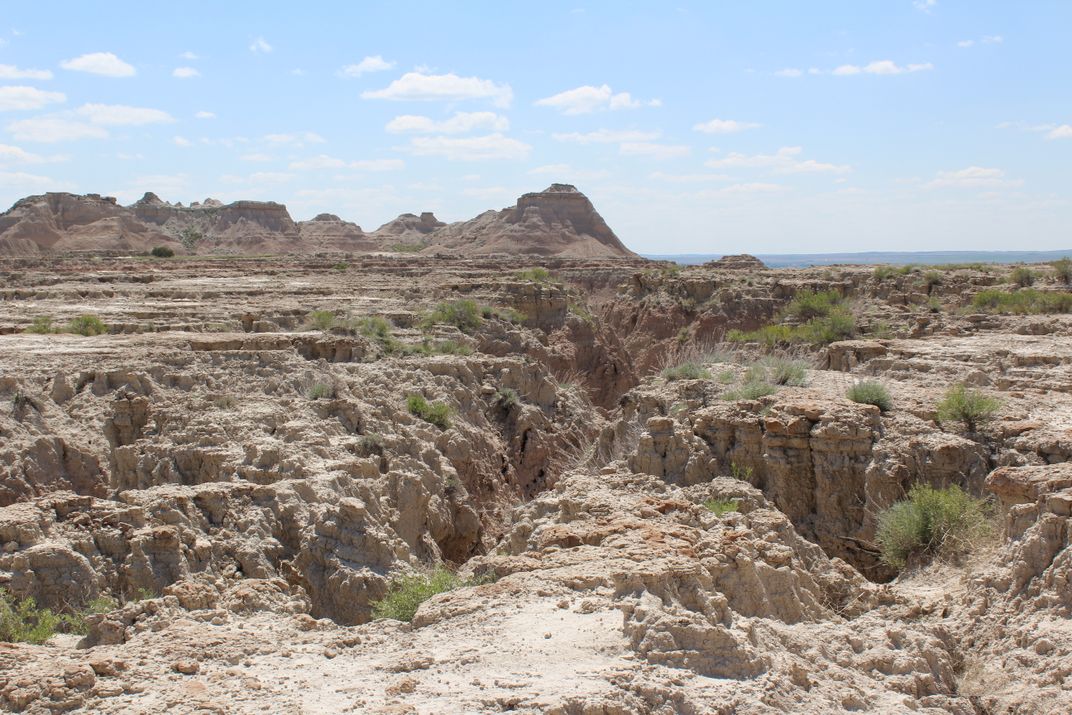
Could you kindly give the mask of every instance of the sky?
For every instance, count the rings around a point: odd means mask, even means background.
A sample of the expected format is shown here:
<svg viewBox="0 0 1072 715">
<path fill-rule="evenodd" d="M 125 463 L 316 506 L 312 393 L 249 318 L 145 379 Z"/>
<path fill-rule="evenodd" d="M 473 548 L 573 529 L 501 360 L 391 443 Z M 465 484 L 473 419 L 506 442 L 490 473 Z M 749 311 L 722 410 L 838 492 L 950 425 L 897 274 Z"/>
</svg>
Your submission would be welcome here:
<svg viewBox="0 0 1072 715">
<path fill-rule="evenodd" d="M 151 190 L 167 201 L 256 199 L 284 202 L 297 220 L 329 211 L 370 230 L 404 212 L 434 211 L 444 221 L 464 220 L 556 182 L 576 184 L 628 246 L 641 253 L 805 253 L 880 250 L 1039 250 L 1072 248 L 1072 2 L 959 0 L 684 2 L 417 2 L 277 3 L 5 2 L 0 13 L 0 207 L 45 191 L 96 192 L 129 204 Z"/>
</svg>

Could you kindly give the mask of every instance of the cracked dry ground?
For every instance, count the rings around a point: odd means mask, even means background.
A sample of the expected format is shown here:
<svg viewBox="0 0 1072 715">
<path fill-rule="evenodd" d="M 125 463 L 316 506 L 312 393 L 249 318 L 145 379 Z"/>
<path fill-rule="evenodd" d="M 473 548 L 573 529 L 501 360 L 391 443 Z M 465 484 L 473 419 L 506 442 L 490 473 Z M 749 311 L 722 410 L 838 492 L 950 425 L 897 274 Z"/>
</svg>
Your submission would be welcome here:
<svg viewBox="0 0 1072 715">
<path fill-rule="evenodd" d="M 878 279 L 871 270 L 654 269 L 643 261 L 543 261 L 553 281 L 518 278 L 519 261 L 368 257 L 354 260 L 274 259 L 155 261 L 116 258 L 5 261 L 0 273 L 0 586 L 61 611 L 105 594 L 123 605 L 90 618 L 88 636 L 60 634 L 42 645 L 0 643 L 0 708 L 25 712 L 279 712 L 820 713 L 841 712 L 1066 713 L 1072 702 L 1072 521 L 1072 320 L 974 315 L 961 309 L 995 275 L 962 269 L 925 288 L 907 276 Z M 733 361 L 707 365 L 714 378 L 668 382 L 657 371 L 672 355 L 713 343 L 727 328 L 755 329 L 803 288 L 832 288 L 851 298 L 862 329 L 881 324 L 885 338 L 853 340 L 810 351 L 807 383 L 752 401 L 721 400 L 755 357 L 743 348 Z M 996 533 L 961 561 L 932 563 L 895 576 L 874 555 L 875 515 L 917 482 L 959 485 L 998 504 Z M 392 576 L 440 563 L 483 580 L 425 601 L 411 624 L 369 618 Z M 934 406 L 950 383 L 965 381 L 1003 399 L 998 419 L 972 438 L 935 425 Z M 490 310 L 467 334 L 445 324 L 421 329 L 422 317 L 438 302 L 469 298 Z M 63 322 L 86 312 L 105 320 L 110 333 L 94 337 L 21 332 L 39 315 Z M 895 405 L 886 413 L 843 399 L 846 387 L 864 375 L 888 385 Z M 443 430 L 408 413 L 410 394 L 451 406 L 451 425 Z M 396 342 L 350 328 L 367 315 L 389 319 Z M 312 331 L 307 315 L 332 310 L 338 326 Z M 703 506 L 707 500 L 735 500 L 738 509 L 719 516 Z M 451 350 L 400 354 L 425 340 Z"/>
</svg>

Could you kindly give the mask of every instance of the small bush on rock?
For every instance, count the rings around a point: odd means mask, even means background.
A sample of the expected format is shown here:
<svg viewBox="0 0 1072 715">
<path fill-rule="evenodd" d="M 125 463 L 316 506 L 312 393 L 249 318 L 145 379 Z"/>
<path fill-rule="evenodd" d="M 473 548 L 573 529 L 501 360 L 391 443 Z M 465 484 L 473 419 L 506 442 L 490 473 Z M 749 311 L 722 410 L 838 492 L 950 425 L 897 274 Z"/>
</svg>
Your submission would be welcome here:
<svg viewBox="0 0 1072 715">
<path fill-rule="evenodd" d="M 888 411 L 891 406 L 891 400 L 888 390 L 881 384 L 876 382 L 864 381 L 853 385 L 848 391 L 846 395 L 849 400 L 857 403 L 874 405 L 884 412 Z"/>
<path fill-rule="evenodd" d="M 1010 292 L 994 289 L 987 289 L 979 292 L 973 297 L 972 306 L 976 309 L 991 313 L 1010 314 L 1051 314 L 1072 312 L 1072 293 L 1064 292 L 1045 292 L 1029 288 Z"/>
<path fill-rule="evenodd" d="M 173 249 L 166 246 L 156 246 L 150 252 L 153 257 L 162 258 L 170 258 L 175 255 Z"/>
<path fill-rule="evenodd" d="M 446 324 L 453 325 L 463 332 L 471 332 L 480 326 L 482 318 L 481 310 L 475 301 L 467 299 L 450 302 L 442 302 L 426 316 L 422 322 L 422 327 L 428 329 L 438 324 Z"/>
<path fill-rule="evenodd" d="M 48 334 L 56 331 L 53 326 L 53 318 L 50 316 L 39 316 L 34 318 L 30 326 L 24 332 L 38 334 Z"/>
<path fill-rule="evenodd" d="M 1030 269 L 1024 266 L 1020 266 L 1012 270 L 1009 277 L 1009 281 L 1021 287 L 1029 287 L 1033 285 L 1036 279 L 1036 274 Z"/>
<path fill-rule="evenodd" d="M 315 310 L 309 313 L 308 318 L 309 324 L 317 330 L 326 331 L 331 329 L 335 324 L 335 315 L 332 311 L 326 310 Z"/>
<path fill-rule="evenodd" d="M 948 391 L 937 407 L 937 417 L 940 424 L 960 421 L 969 433 L 974 433 L 979 426 L 993 418 L 994 414 L 1000 409 L 1002 402 L 979 391 L 961 384 L 953 387 Z"/>
<path fill-rule="evenodd" d="M 95 336 L 103 334 L 107 332 L 107 326 L 99 317 L 89 314 L 84 314 L 73 319 L 68 323 L 65 332 L 75 333 L 85 336 Z"/>
<path fill-rule="evenodd" d="M 388 618 L 405 622 L 410 622 L 421 604 L 433 596 L 470 584 L 463 581 L 442 566 L 427 573 L 401 576 L 391 580 L 387 593 L 383 599 L 372 603 L 373 618 Z"/>
<path fill-rule="evenodd" d="M 881 550 L 883 561 L 896 568 L 902 568 L 911 557 L 926 555 L 955 555 L 969 549 L 974 538 L 986 531 L 985 505 L 981 500 L 974 498 L 955 485 L 942 489 L 936 489 L 928 485 L 917 484 L 909 491 L 907 500 L 897 502 L 878 516 L 877 541 Z"/>
<path fill-rule="evenodd" d="M 1072 283 L 1072 259 L 1065 257 L 1049 263 L 1054 271 L 1055 276 L 1059 282 L 1062 282 L 1067 285 Z"/>
<path fill-rule="evenodd" d="M 841 305 L 843 299 L 841 295 L 834 290 L 817 292 L 813 291 L 802 291 L 796 295 L 784 310 L 785 315 L 792 316 L 801 321 L 807 321 L 814 318 L 828 316 L 834 308 Z"/>
<path fill-rule="evenodd" d="M 451 410 L 448 404 L 442 403 L 428 402 L 422 395 L 413 394 L 407 397 L 407 408 L 411 414 L 442 429 L 449 429 Z"/>
<path fill-rule="evenodd" d="M 738 504 L 736 500 L 729 500 L 711 499 L 704 502 L 704 507 L 717 516 L 721 516 L 728 513 L 736 512 L 738 509 Z"/>
</svg>

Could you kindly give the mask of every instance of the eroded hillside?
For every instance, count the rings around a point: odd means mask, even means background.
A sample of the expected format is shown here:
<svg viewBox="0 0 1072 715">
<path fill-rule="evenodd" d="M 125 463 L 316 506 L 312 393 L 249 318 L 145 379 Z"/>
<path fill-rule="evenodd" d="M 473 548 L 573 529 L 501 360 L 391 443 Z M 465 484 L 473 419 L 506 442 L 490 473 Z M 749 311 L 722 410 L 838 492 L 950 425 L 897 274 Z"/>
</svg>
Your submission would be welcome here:
<svg viewBox="0 0 1072 715">
<path fill-rule="evenodd" d="M 1062 276 L 1041 267 L 1032 287 L 1011 283 L 1008 268 L 768 270 L 744 257 L 685 269 L 633 259 L 367 257 L 344 259 L 7 259 L 0 267 L 0 588 L 60 613 L 85 613 L 88 603 L 110 604 L 83 617 L 85 635 L 62 632 L 42 644 L 0 643 L 0 704 L 24 712 L 486 712 L 628 713 L 905 712 L 1063 712 L 1072 695 L 1072 526 L 1072 325 Z M 877 519 L 915 484 L 960 487 L 995 504 L 994 528 L 956 558 L 914 561 L 900 572 L 879 557 Z M 461 586 L 423 602 L 410 624 L 372 616 L 397 578 L 443 565 L 459 574 Z M 937 406 L 955 383 L 997 400 L 994 418 L 971 428 L 938 419 Z M 879 382 L 890 394 L 887 409 L 845 398 L 859 381 Z"/>
</svg>

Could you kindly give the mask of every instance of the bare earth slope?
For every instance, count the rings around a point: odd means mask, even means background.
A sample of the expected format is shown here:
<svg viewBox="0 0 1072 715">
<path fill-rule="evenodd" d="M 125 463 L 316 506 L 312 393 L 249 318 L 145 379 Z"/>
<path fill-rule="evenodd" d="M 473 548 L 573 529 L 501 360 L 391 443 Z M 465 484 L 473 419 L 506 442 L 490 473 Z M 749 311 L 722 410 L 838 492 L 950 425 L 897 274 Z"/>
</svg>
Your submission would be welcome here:
<svg viewBox="0 0 1072 715">
<path fill-rule="evenodd" d="M 483 255 L 496 253 L 595 258 L 612 257 L 636 257 L 618 239 L 585 196 L 569 185 L 554 184 L 545 191 L 522 195 L 516 206 L 499 212 L 490 211 L 470 221 L 446 225 L 429 212 L 402 215 L 368 235 L 357 224 L 323 213 L 309 221 L 295 222 L 281 203 L 240 200 L 226 205 L 211 199 L 185 206 L 166 202 L 150 192 L 128 207 L 120 206 L 113 197 L 52 193 L 24 198 L 0 216 L 0 256 L 27 256 L 93 252 L 143 254 L 160 245 L 181 253 L 210 254 L 283 254 L 413 252 Z"/>
<path fill-rule="evenodd" d="M 865 267 L 775 271 L 741 259 L 681 269 L 628 259 L 531 258 L 522 274 L 515 258 L 413 256 L 334 258 L 12 258 L 0 260 L 0 589 L 69 615 L 104 597 L 108 605 L 41 643 L 0 643 L 0 709 L 16 712 L 725 713 L 1065 713 L 1072 696 L 1072 386 L 1072 316 L 1004 315 L 971 308 L 980 291 L 1015 292 L 1004 269 L 884 274 Z M 899 574 L 876 557 L 876 516 L 914 484 L 957 485 L 994 503 L 994 528 L 960 559 L 914 562 Z M 791 349 L 804 362 L 803 379 L 752 400 L 738 392 L 763 365 L 760 343 L 718 343 L 727 331 L 775 322 L 792 297 L 808 288 L 846 295 L 857 328 L 851 339 Z M 410 623 L 374 618 L 373 607 L 397 578 L 439 566 L 453 569 L 468 584 L 425 600 Z M 935 406 L 950 384 L 963 380 L 1002 401 L 997 416 L 974 433 L 935 421 Z M 860 379 L 880 380 L 893 396 L 890 410 L 848 401 L 844 391 Z M 103 335 L 25 331 L 43 317 L 59 327 L 87 312 L 108 324 Z M 448 410 L 438 425 L 409 409 L 412 394 Z M 667 380 L 662 367 L 692 362 L 701 372 Z M 1057 277 L 1044 273 L 1035 289 L 1062 293 Z"/>
</svg>

